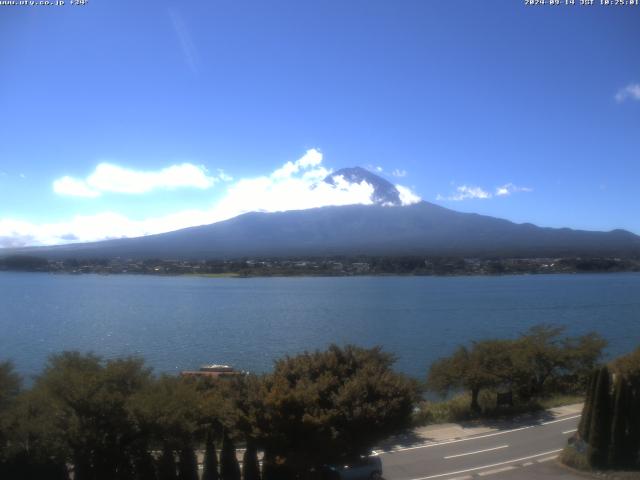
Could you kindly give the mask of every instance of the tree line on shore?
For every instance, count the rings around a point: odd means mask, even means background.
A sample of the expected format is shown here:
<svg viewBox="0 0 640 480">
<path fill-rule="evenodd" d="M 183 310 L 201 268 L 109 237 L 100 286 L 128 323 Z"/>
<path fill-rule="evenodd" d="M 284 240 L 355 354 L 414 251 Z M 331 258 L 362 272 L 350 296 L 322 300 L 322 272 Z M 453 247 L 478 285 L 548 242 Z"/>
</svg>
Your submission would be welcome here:
<svg viewBox="0 0 640 480">
<path fill-rule="evenodd" d="M 575 337 L 564 336 L 562 328 L 544 325 L 535 327 L 514 339 L 485 340 L 459 347 L 452 355 L 434 363 L 424 384 L 393 370 L 394 356 L 379 349 L 332 345 L 326 350 L 285 357 L 275 362 L 273 372 L 260 376 L 250 374 L 213 379 L 155 375 L 140 358 L 104 360 L 92 354 L 65 352 L 51 356 L 32 386 L 26 390 L 9 362 L 0 363 L 0 479 L 37 478 L 68 479 L 72 470 L 75 480 L 129 479 L 134 480 L 198 480 L 198 462 L 205 466 L 200 478 L 208 480 L 319 478 L 322 464 L 343 464 L 368 453 L 385 439 L 410 427 L 425 389 L 445 394 L 469 389 L 474 416 L 483 414 L 477 399 L 481 390 L 508 397 L 511 404 L 559 392 L 585 393 L 591 371 L 598 365 L 605 343 L 596 333 Z M 237 461 L 236 444 L 244 447 L 242 469 Z"/>
<path fill-rule="evenodd" d="M 130 479 L 195 480 L 199 478 L 196 453 L 204 450 L 202 479 L 241 480 L 303 478 L 318 478 L 322 464 L 341 462 L 369 453 L 374 444 L 410 425 L 413 407 L 419 396 L 418 382 L 392 370 L 394 357 L 378 348 L 365 349 L 352 346 L 330 346 L 327 350 L 287 357 L 276 362 L 272 373 L 263 376 L 245 375 L 212 379 L 154 375 L 141 359 L 129 358 L 104 361 L 95 355 L 69 352 L 53 355 L 30 389 L 21 390 L 20 380 L 9 363 L 0 364 L 0 478 L 6 480 L 36 478 L 68 479 L 72 469 L 74 480 Z M 235 446 L 238 442 L 245 446 L 242 471 L 239 466 Z M 261 470 L 258 465 L 258 449 L 263 453 Z"/>
<path fill-rule="evenodd" d="M 482 414 L 479 396 L 484 391 L 490 391 L 495 395 L 496 403 L 511 407 L 554 394 L 584 394 L 592 370 L 600 363 L 606 342 L 598 333 L 589 333 L 576 337 L 564 336 L 564 327 L 549 325 L 536 325 L 514 339 L 491 339 L 474 342 L 467 346 L 459 346 L 454 353 L 433 363 L 427 376 L 427 389 L 445 396 L 453 392 L 468 391 L 470 398 L 469 411 L 474 415 Z"/>
<path fill-rule="evenodd" d="M 497 275 L 543 273 L 640 271 L 640 258 L 577 257 L 557 258 L 511 258 L 507 257 L 475 258 L 436 256 L 385 255 L 377 256 L 350 256 L 271 258 L 204 259 L 194 260 L 98 258 L 53 260 L 30 255 L 17 254 L 0 257 L 0 270 L 18 271 L 116 274 L 122 273 L 175 275 L 182 274 L 236 275 L 241 276 L 288 276 L 311 275 L 329 276 L 356 275 L 428 275 L 441 276 L 464 275 Z"/>
</svg>

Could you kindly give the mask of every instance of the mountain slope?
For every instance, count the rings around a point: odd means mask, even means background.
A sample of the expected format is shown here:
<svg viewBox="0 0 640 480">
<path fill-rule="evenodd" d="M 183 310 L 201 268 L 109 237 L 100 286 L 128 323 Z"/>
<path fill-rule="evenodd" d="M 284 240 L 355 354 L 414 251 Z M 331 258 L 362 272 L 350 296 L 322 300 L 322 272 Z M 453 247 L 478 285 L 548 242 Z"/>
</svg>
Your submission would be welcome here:
<svg viewBox="0 0 640 480">
<path fill-rule="evenodd" d="M 400 255 L 413 254 L 438 256 L 497 257 L 622 256 L 640 255 L 640 237 L 625 231 L 595 232 L 566 229 L 541 228 L 530 224 L 518 224 L 492 217 L 453 211 L 427 202 L 421 202 L 410 206 L 396 207 L 354 205 L 272 213 L 248 213 L 223 222 L 144 237 L 80 244 L 14 250 L 10 253 L 26 253 L 54 258 L 105 258 L 109 257 L 183 259 L 344 255 Z"/>
<path fill-rule="evenodd" d="M 400 194 L 397 188 L 387 180 L 361 167 L 353 167 L 351 168 L 344 168 L 332 173 L 325 178 L 323 182 L 336 186 L 336 177 L 343 177 L 346 182 L 351 184 L 365 182 L 373 187 L 373 192 L 371 196 L 371 201 L 375 204 L 387 206 L 401 206 Z"/>
</svg>

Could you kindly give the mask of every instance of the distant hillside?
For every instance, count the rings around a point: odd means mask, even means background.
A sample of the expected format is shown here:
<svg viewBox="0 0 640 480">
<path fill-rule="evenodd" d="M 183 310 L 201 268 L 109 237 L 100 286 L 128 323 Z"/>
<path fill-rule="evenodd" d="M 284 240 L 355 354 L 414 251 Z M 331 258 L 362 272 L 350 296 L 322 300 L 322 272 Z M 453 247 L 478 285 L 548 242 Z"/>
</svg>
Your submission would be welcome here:
<svg viewBox="0 0 640 480">
<path fill-rule="evenodd" d="M 426 202 L 421 202 L 410 206 L 355 205 L 273 213 L 248 213 L 223 222 L 144 237 L 50 247 L 11 249 L 5 253 L 26 253 L 54 259 L 75 258 L 106 258 L 223 259 L 247 257 L 273 257 L 345 255 L 413 255 L 483 257 L 640 256 L 640 237 L 626 231 L 597 232 L 562 229 L 543 228 L 530 224 L 516 224 L 505 220 L 487 216 L 458 212 Z"/>
</svg>

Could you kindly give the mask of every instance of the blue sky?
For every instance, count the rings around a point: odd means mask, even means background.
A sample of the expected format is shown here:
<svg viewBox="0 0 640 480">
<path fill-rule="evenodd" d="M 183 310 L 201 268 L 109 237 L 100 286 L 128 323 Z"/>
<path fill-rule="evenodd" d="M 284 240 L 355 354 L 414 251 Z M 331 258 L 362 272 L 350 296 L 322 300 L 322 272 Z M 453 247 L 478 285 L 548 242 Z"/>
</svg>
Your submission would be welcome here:
<svg viewBox="0 0 640 480">
<path fill-rule="evenodd" d="M 526 6 L 520 1 L 464 1 L 460 2 L 351 0 L 301 1 L 156 1 L 91 0 L 84 6 L 44 7 L 0 6 L 0 111 L 4 120 L 0 135 L 0 246 L 52 243 L 149 233 L 218 220 L 251 209 L 275 210 L 367 201 L 366 185 L 344 186 L 340 191 L 307 192 L 328 171 L 350 166 L 380 167 L 385 177 L 405 187 L 407 204 L 419 197 L 447 207 L 548 226 L 599 229 L 625 228 L 640 234 L 638 183 L 640 176 L 640 6 Z"/>
</svg>

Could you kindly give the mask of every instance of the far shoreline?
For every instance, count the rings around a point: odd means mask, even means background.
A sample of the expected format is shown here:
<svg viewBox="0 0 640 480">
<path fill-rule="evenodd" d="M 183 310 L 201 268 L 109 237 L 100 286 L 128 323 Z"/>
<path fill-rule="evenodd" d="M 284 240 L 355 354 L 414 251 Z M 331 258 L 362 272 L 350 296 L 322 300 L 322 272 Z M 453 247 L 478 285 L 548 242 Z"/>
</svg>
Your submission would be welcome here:
<svg viewBox="0 0 640 480">
<path fill-rule="evenodd" d="M 534 276 L 538 277 L 549 276 L 569 276 L 635 274 L 640 274 L 640 271 L 633 270 L 623 271 L 585 271 L 563 272 L 537 272 L 499 273 L 481 274 L 477 273 L 443 274 L 382 273 L 352 274 L 313 274 L 309 273 L 291 274 L 265 274 L 261 275 L 253 274 L 225 273 L 218 274 L 204 273 L 143 273 L 133 272 L 117 273 L 46 271 L 4 270 L 0 270 L 0 274 L 5 273 L 40 274 L 49 274 L 53 276 L 70 276 L 79 277 L 83 276 L 100 277 L 116 277 L 120 276 L 135 277 L 180 278 L 227 279 L 284 278 L 288 279 L 299 278 L 426 278 L 493 278 Z"/>
<path fill-rule="evenodd" d="M 405 276 L 431 276 L 442 277 L 523 275 L 588 273 L 640 272 L 640 257 L 540 257 L 524 258 L 502 257 L 439 257 L 418 255 L 368 256 L 355 254 L 347 256 L 267 258 L 249 257 L 234 259 L 166 259 L 109 258 L 52 260 L 48 258 L 19 255 L 0 257 L 0 271 L 17 271 L 111 275 L 115 274 L 168 275 L 185 275 L 215 278 L 294 277 Z"/>
</svg>

